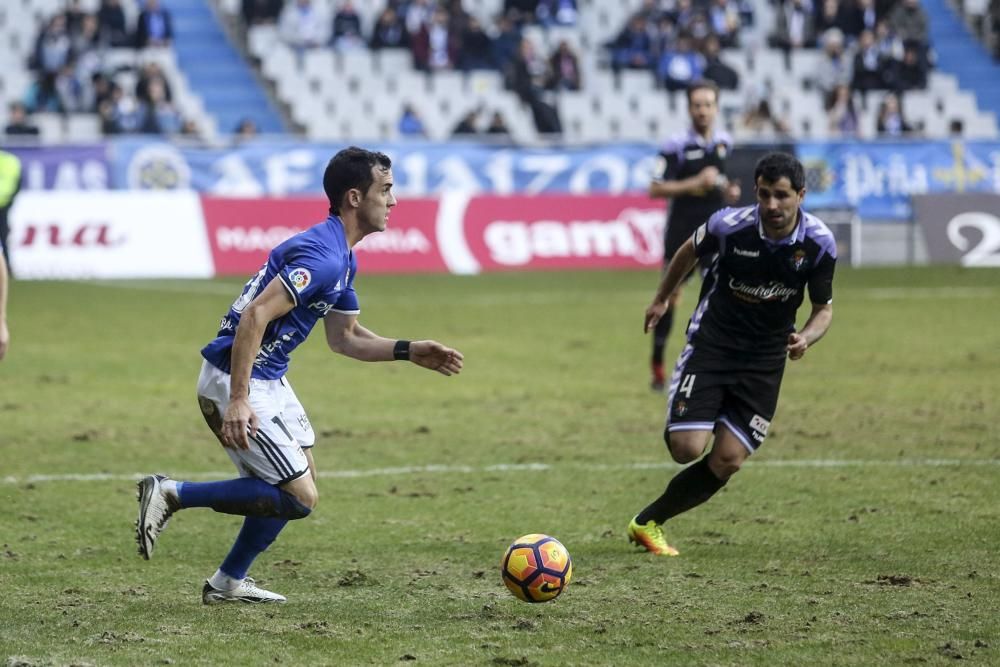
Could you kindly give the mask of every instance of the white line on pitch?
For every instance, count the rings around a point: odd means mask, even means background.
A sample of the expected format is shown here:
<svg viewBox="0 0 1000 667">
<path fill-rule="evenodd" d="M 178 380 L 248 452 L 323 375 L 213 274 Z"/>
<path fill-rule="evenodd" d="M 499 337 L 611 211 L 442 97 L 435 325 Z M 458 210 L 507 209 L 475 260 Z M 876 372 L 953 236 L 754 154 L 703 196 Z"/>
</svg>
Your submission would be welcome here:
<svg viewBox="0 0 1000 667">
<path fill-rule="evenodd" d="M 499 464 L 484 466 L 438 465 L 408 466 L 351 470 L 332 470 L 319 472 L 318 477 L 333 479 L 343 478 L 386 477 L 426 474 L 477 474 L 519 472 L 540 472 L 564 469 L 601 472 L 613 471 L 670 469 L 681 467 L 673 462 L 639 462 L 624 464 L 557 464 L 535 463 Z M 903 467 L 937 467 L 1000 466 L 1000 459 L 904 459 L 882 460 L 819 460 L 778 460 L 750 461 L 746 464 L 753 467 L 798 468 Z M 37 474 L 22 476 L 7 476 L 0 478 L 0 482 L 7 484 L 58 482 L 128 481 L 141 479 L 144 473 L 108 473 L 68 474 Z M 174 479 L 227 479 L 233 477 L 233 471 L 173 474 Z"/>
</svg>

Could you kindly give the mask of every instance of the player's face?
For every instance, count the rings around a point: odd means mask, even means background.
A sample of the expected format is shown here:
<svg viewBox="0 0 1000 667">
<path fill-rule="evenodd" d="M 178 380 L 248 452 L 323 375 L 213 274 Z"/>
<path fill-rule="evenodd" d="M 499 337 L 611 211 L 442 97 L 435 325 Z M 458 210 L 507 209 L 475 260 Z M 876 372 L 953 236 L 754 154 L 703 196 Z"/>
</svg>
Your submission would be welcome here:
<svg viewBox="0 0 1000 667">
<path fill-rule="evenodd" d="M 384 231 L 387 227 L 390 209 L 396 205 L 397 201 L 392 192 L 393 178 L 391 169 L 385 170 L 378 167 L 373 167 L 373 181 L 365 195 L 358 210 L 358 218 L 361 225 L 369 231 Z"/>
<path fill-rule="evenodd" d="M 692 124 L 697 132 L 702 133 L 709 131 L 713 126 L 715 122 L 718 110 L 716 96 L 714 91 L 710 89 L 698 89 L 691 92 L 688 109 Z"/>
<path fill-rule="evenodd" d="M 782 238 L 792 231 L 796 223 L 798 211 L 805 194 L 805 188 L 795 191 L 787 177 L 783 176 L 776 181 L 772 182 L 767 180 L 763 177 L 759 177 L 756 184 L 756 194 L 760 211 L 761 221 L 766 233 L 774 238 Z"/>
</svg>

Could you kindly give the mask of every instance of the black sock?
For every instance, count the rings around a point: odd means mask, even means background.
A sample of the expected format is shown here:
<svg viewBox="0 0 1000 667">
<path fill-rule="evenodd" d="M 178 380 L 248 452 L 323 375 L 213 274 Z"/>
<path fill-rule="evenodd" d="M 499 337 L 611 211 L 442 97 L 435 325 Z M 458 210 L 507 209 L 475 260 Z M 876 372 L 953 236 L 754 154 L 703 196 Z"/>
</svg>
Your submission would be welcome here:
<svg viewBox="0 0 1000 667">
<path fill-rule="evenodd" d="M 708 457 L 706 456 L 697 462 L 682 470 L 672 478 L 663 494 L 635 517 L 638 524 L 644 525 L 651 520 L 658 524 L 695 507 L 705 502 L 724 486 L 728 480 L 719 480 L 708 466 Z"/>
<path fill-rule="evenodd" d="M 654 329 L 652 363 L 656 365 L 663 365 L 664 351 L 669 334 L 672 327 L 673 319 L 673 308 L 669 307 L 657 324 Z"/>
</svg>

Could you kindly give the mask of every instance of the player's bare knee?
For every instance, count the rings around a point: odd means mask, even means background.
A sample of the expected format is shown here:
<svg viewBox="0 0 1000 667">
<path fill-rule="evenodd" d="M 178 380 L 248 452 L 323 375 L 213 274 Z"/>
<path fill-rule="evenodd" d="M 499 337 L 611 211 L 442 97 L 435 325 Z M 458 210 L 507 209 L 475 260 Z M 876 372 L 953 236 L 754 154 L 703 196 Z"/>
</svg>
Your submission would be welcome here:
<svg viewBox="0 0 1000 667">
<path fill-rule="evenodd" d="M 745 457 L 726 453 L 713 451 L 709 457 L 708 462 L 709 467 L 713 474 L 721 480 L 726 480 L 740 470 L 742 464 L 745 460 Z"/>
<path fill-rule="evenodd" d="M 664 430 L 664 441 L 674 461 L 683 464 L 692 462 L 701 456 L 706 445 L 694 437 L 693 439 L 689 433 L 683 432 L 671 434 L 668 428 Z"/>
<path fill-rule="evenodd" d="M 310 511 L 314 509 L 318 503 L 318 491 L 310 476 L 304 476 L 284 486 L 283 490 L 295 498 L 295 500 Z"/>
</svg>

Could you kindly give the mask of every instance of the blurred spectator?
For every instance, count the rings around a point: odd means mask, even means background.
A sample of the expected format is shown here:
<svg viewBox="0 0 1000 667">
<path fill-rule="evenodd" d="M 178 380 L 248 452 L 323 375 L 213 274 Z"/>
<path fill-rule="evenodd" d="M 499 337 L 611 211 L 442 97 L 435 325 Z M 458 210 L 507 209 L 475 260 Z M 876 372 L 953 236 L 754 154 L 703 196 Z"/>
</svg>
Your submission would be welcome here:
<svg viewBox="0 0 1000 667">
<path fill-rule="evenodd" d="M 875 31 L 877 21 L 877 17 L 873 0 L 845 0 L 847 4 L 842 9 L 845 15 L 844 23 L 845 25 L 844 29 L 845 35 L 857 38 L 863 30 L 868 30 Z"/>
<path fill-rule="evenodd" d="M 135 88 L 135 97 L 139 102 L 148 103 L 153 102 L 148 92 L 150 85 L 154 82 L 160 86 L 164 97 L 168 101 L 172 101 L 172 91 L 160 65 L 153 60 L 142 65 L 140 69 Z"/>
<path fill-rule="evenodd" d="M 898 97 L 893 93 L 887 93 L 880 104 L 878 111 L 876 125 L 876 131 L 879 137 L 901 137 L 913 133 L 913 127 L 904 119 Z"/>
<path fill-rule="evenodd" d="M 431 0 L 411 0 L 406 7 L 405 20 L 407 31 L 412 38 L 430 21 L 433 9 Z"/>
<path fill-rule="evenodd" d="M 991 34 L 993 57 L 1000 62 L 1000 0 L 990 0 L 989 4 L 987 24 Z"/>
<path fill-rule="evenodd" d="M 388 6 L 377 17 L 369 45 L 374 50 L 385 48 L 404 48 L 409 46 L 409 34 L 406 29 L 406 24 L 394 7 Z"/>
<path fill-rule="evenodd" d="M 504 0 L 503 9 L 503 13 L 511 18 L 519 27 L 525 24 L 534 22 L 537 15 L 539 0 Z"/>
<path fill-rule="evenodd" d="M 503 115 L 498 111 L 494 111 L 492 115 L 488 127 L 487 125 L 486 133 L 495 137 L 504 136 L 509 136 L 510 134 L 509 128 Z"/>
<path fill-rule="evenodd" d="M 904 47 L 902 60 L 894 62 L 892 82 L 897 91 L 923 89 L 927 88 L 928 70 L 923 48 L 918 44 L 909 41 Z"/>
<path fill-rule="evenodd" d="M 240 13 L 242 18 L 244 27 L 247 28 L 258 25 L 268 25 L 276 23 L 282 11 L 283 5 L 283 0 L 241 0 L 241 9 Z"/>
<path fill-rule="evenodd" d="M 305 49 L 321 46 L 328 42 L 329 26 L 323 11 L 313 4 L 312 0 L 294 0 L 286 5 L 279 18 L 279 32 L 286 43 L 300 52 Z"/>
<path fill-rule="evenodd" d="M 581 87 L 581 77 L 578 58 L 566 40 L 562 40 L 552 55 L 549 63 L 550 79 L 547 87 L 551 90 L 562 90 L 579 91 Z"/>
<path fill-rule="evenodd" d="M 444 9 L 439 7 L 433 11 L 430 22 L 422 27 L 413 37 L 412 46 L 415 68 L 424 71 L 433 71 L 453 68 L 457 61 L 458 51 L 458 39 L 451 29 L 449 23 L 449 15 Z"/>
<path fill-rule="evenodd" d="M 790 131 L 787 122 L 773 113 L 769 100 L 765 95 L 755 99 L 751 99 L 740 120 L 740 124 L 745 132 L 750 133 L 755 139 L 773 139 L 787 136 Z"/>
<path fill-rule="evenodd" d="M 55 77 L 54 86 L 58 110 L 63 113 L 74 113 L 85 111 L 85 101 L 86 97 L 82 82 L 75 77 L 75 62 L 70 60 L 60 68 Z"/>
<path fill-rule="evenodd" d="M 676 27 L 678 33 L 687 33 L 692 35 L 696 39 L 700 39 L 707 35 L 707 25 L 704 19 L 702 12 L 693 5 L 692 0 L 676 0 L 672 18 Z"/>
<path fill-rule="evenodd" d="M 114 47 L 130 46 L 129 36 L 126 24 L 126 18 L 120 0 L 101 0 L 97 15 L 100 39 L 103 44 Z"/>
<path fill-rule="evenodd" d="M 336 50 L 341 51 L 352 50 L 365 47 L 365 43 L 361 35 L 361 20 L 354 6 L 353 0 L 342 0 L 340 6 L 333 19 L 332 26 L 332 44 Z"/>
<path fill-rule="evenodd" d="M 102 103 L 98 110 L 101 121 L 102 132 L 107 135 L 133 132 L 138 128 L 137 106 L 134 98 L 125 94 L 121 87 L 112 82 L 109 98 Z"/>
<path fill-rule="evenodd" d="M 888 17 L 888 23 L 894 34 L 901 40 L 914 40 L 924 45 L 928 44 L 928 21 L 927 14 L 921 6 L 919 0 L 901 0 L 890 13 Z"/>
<path fill-rule="evenodd" d="M 875 37 L 871 30 L 865 30 L 860 34 L 857 50 L 853 60 L 853 70 L 851 82 L 851 89 L 863 92 L 886 89 L 888 85 L 887 77 L 891 77 L 892 61 L 879 51 L 875 42 Z"/>
<path fill-rule="evenodd" d="M 563 132 L 557 110 L 543 98 L 544 86 L 549 78 L 547 61 L 539 57 L 531 41 L 525 37 L 520 43 L 518 53 L 507 69 L 507 87 L 513 90 L 524 103 L 528 105 L 532 113 L 534 123 L 539 133 L 548 134 L 555 134 Z"/>
<path fill-rule="evenodd" d="M 702 77 L 705 65 L 705 60 L 703 56 L 694 50 L 692 37 L 682 32 L 678 37 L 674 49 L 666 52 L 661 55 L 657 71 L 657 77 L 663 87 L 670 91 L 686 90 L 690 83 Z"/>
<path fill-rule="evenodd" d="M 111 98 L 112 83 L 108 77 L 102 71 L 98 71 L 92 74 L 85 107 L 87 111 L 93 112 L 97 112 L 102 104 Z"/>
<path fill-rule="evenodd" d="M 711 0 L 708 10 L 708 18 L 711 34 L 717 38 L 721 45 L 728 48 L 737 46 L 739 41 L 739 32 L 741 25 L 740 13 L 734 4 L 729 0 Z"/>
<path fill-rule="evenodd" d="M 814 34 L 823 34 L 827 29 L 836 28 L 840 30 L 847 36 L 857 36 L 858 33 L 851 33 L 852 26 L 846 11 L 839 0 L 822 0 L 814 22 Z"/>
<path fill-rule="evenodd" d="M 39 128 L 29 121 L 27 109 L 23 103 L 17 101 L 9 103 L 7 124 L 4 131 L 7 136 L 38 136 L 40 133 Z"/>
<path fill-rule="evenodd" d="M 774 30 L 767 40 L 772 47 L 788 50 L 814 46 L 816 41 L 813 15 L 810 9 L 803 0 L 786 0 L 785 4 L 776 13 L 776 20 Z"/>
<path fill-rule="evenodd" d="M 739 75 L 735 70 L 723 62 L 720 57 L 720 41 L 715 35 L 711 35 L 704 41 L 703 52 L 705 63 L 703 78 L 713 81 L 723 90 L 736 90 L 739 85 Z"/>
<path fill-rule="evenodd" d="M 612 66 L 617 70 L 622 68 L 647 69 L 652 68 L 654 60 L 653 40 L 649 32 L 647 19 L 641 15 L 635 15 L 629 21 L 625 28 L 611 44 L 612 58 Z"/>
<path fill-rule="evenodd" d="M 467 21 L 459 43 L 458 56 L 458 67 L 465 71 L 480 69 L 496 69 L 497 65 L 494 60 L 492 39 L 484 30 L 478 19 L 471 15 Z"/>
<path fill-rule="evenodd" d="M 554 25 L 568 26 L 575 25 L 578 17 L 578 12 L 576 0 L 540 0 L 537 4 L 536 13 L 537 19 L 542 25 L 548 27 Z"/>
<path fill-rule="evenodd" d="M 172 19 L 169 10 L 161 6 L 159 0 L 146 0 L 144 8 L 140 13 L 138 18 L 135 39 L 137 48 L 142 49 L 149 47 L 169 47 L 173 38 Z"/>
<path fill-rule="evenodd" d="M 398 124 L 398 131 L 401 136 L 413 138 L 426 138 L 426 133 L 423 123 L 419 116 L 411 104 L 405 102 Z"/>
<path fill-rule="evenodd" d="M 79 0 L 66 0 L 66 7 L 63 11 L 66 27 L 70 35 L 74 35 L 80 32 L 84 18 L 87 14 L 80 6 Z"/>
<path fill-rule="evenodd" d="M 672 17 L 666 13 L 662 13 L 659 18 L 651 22 L 654 26 L 653 30 L 652 43 L 653 63 L 658 62 L 663 53 L 672 49 L 677 37 L 677 32 L 676 25 Z"/>
<path fill-rule="evenodd" d="M 517 54 L 522 37 L 519 29 L 508 15 L 500 15 L 497 19 L 497 33 L 492 43 L 494 62 L 502 69 L 514 60 Z"/>
<path fill-rule="evenodd" d="M 831 29 L 822 35 L 823 57 L 815 74 L 814 80 L 816 85 L 824 96 L 830 97 L 834 89 L 841 84 L 849 85 L 852 75 L 852 62 L 845 53 L 843 33 L 837 29 Z"/>
<path fill-rule="evenodd" d="M 37 38 L 31 62 L 32 68 L 38 71 L 38 76 L 32 108 L 36 110 L 58 110 L 58 101 L 56 89 L 56 79 L 60 71 L 71 58 L 71 41 L 66 28 L 65 15 L 56 13 L 47 23 Z"/>
<path fill-rule="evenodd" d="M 884 54 L 891 59 L 898 60 L 902 58 L 902 41 L 895 36 L 886 20 L 880 20 L 876 22 L 875 36 L 875 40 L 880 52 Z"/>
<path fill-rule="evenodd" d="M 480 134 L 477 126 L 480 110 L 477 108 L 471 110 L 464 115 L 459 122 L 453 129 L 451 135 L 456 138 L 461 138 Z"/>
<path fill-rule="evenodd" d="M 836 85 L 827 98 L 826 109 L 828 121 L 828 128 L 831 136 L 836 137 L 852 138 L 857 137 L 859 126 L 857 113 L 850 88 L 845 84 Z"/>
<path fill-rule="evenodd" d="M 144 134 L 174 134 L 180 131 L 181 119 L 179 114 L 173 106 L 166 98 L 163 86 L 158 80 L 151 80 L 147 88 L 148 101 L 141 103 L 137 108 L 138 120 L 138 126 L 137 131 Z"/>
<path fill-rule="evenodd" d="M 259 132 L 257 125 L 254 120 L 248 117 L 242 118 L 234 129 L 234 138 L 237 143 L 248 141 L 258 136 Z M 180 130 L 183 134 L 183 122 Z"/>
<path fill-rule="evenodd" d="M 180 133 L 182 137 L 195 139 L 200 138 L 201 132 L 194 120 L 186 118 L 181 122 Z"/>
</svg>

